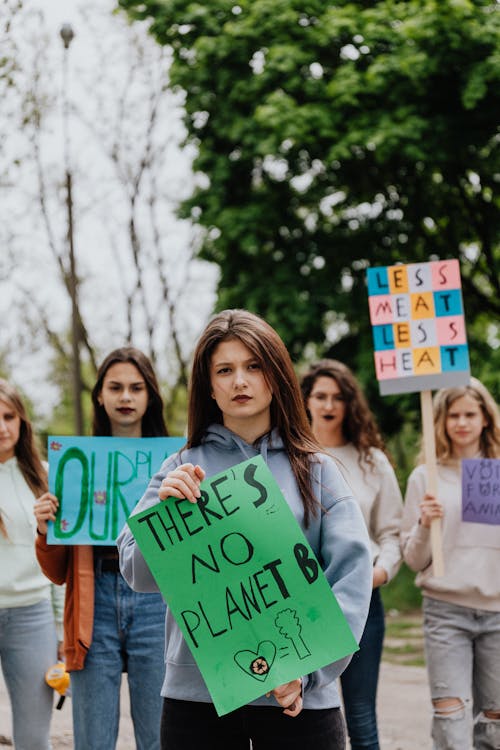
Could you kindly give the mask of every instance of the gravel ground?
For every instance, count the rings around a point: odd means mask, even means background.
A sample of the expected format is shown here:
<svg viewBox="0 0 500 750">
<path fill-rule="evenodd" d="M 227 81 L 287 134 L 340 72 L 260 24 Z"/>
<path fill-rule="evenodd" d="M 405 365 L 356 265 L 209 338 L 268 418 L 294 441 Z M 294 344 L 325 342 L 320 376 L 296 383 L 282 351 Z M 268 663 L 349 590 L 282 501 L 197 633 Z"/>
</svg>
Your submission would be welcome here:
<svg viewBox="0 0 500 750">
<path fill-rule="evenodd" d="M 381 750 L 430 750 L 429 727 L 430 716 L 428 690 L 424 668 L 383 662 L 380 675 L 378 705 Z M 67 699 L 61 710 L 55 710 L 52 725 L 52 738 L 53 750 L 61 750 L 73 747 L 71 723 L 71 699 Z M 122 688 L 120 735 L 116 750 L 134 750 L 135 744 L 128 703 L 128 692 L 125 678 Z M 5 747 L 11 736 L 10 711 L 4 683 L 0 674 L 0 747 Z"/>
</svg>

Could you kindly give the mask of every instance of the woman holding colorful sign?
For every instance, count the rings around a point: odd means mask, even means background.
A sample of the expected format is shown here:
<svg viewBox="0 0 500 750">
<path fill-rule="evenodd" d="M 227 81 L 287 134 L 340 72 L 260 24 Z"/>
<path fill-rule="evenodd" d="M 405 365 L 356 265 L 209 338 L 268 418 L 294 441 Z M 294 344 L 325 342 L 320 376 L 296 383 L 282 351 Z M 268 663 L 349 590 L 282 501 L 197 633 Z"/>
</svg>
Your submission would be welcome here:
<svg viewBox="0 0 500 750">
<path fill-rule="evenodd" d="M 325 572 L 327 584 L 316 561 L 309 557 L 304 543 L 294 547 L 304 578 L 317 568 L 330 598 L 332 590 L 357 642 L 361 635 L 367 614 L 371 585 L 371 565 L 368 537 L 359 508 L 332 458 L 322 453 L 310 431 L 297 379 L 287 350 L 276 332 L 262 318 L 243 310 L 225 310 L 214 317 L 201 336 L 195 352 L 190 385 L 187 446 L 165 461 L 132 517 L 165 499 L 164 513 L 180 514 L 175 527 L 162 526 L 165 544 L 177 542 L 183 534 L 194 535 L 233 516 L 240 504 L 225 488 L 241 462 L 251 459 L 265 462 L 286 501 L 286 510 L 302 539 L 303 533 Z M 218 614 L 225 617 L 226 627 L 217 629 L 193 612 L 186 615 L 194 625 L 190 633 L 175 620 L 169 605 L 167 612 L 167 664 L 163 687 L 162 748 L 168 750 L 247 748 L 251 738 L 254 750 L 313 747 L 317 750 L 337 750 L 345 747 L 345 734 L 336 681 L 348 662 L 349 656 L 307 673 L 296 670 L 295 677 L 281 685 L 271 685 L 273 664 L 288 652 L 287 660 L 299 656 L 304 667 L 313 645 L 295 614 L 286 576 L 282 575 L 285 559 L 276 553 L 278 558 L 237 587 L 226 586 L 226 603 Z M 236 709 L 218 716 L 211 695 L 192 654 L 196 652 L 194 623 L 217 639 L 256 615 L 258 608 L 276 613 L 275 627 L 295 643 L 295 651 L 281 644 L 275 629 L 254 648 L 227 654 L 220 669 L 232 668 L 247 683 L 261 679 L 255 690 L 256 700 L 241 700 Z M 158 586 L 128 525 L 118 539 L 122 573 L 134 589 L 156 591 Z M 213 564 L 204 558 L 202 568 L 194 567 L 206 555 L 200 542 L 199 555 L 193 555 L 193 582 L 200 571 L 221 571 L 252 557 L 254 546 L 243 532 L 224 535 L 220 540 L 221 568 L 214 555 Z M 258 496 L 253 505 L 265 505 L 266 489 L 257 479 L 253 462 L 245 473 Z M 219 505 L 212 508 L 202 481 L 212 477 Z M 228 545 L 237 538 L 238 555 Z M 281 611 L 277 602 L 286 599 L 288 605 Z M 320 612 L 315 611 L 308 614 L 314 621 Z M 154 519 L 145 519 L 154 528 Z"/>
<path fill-rule="evenodd" d="M 64 591 L 61 587 L 52 586 L 42 573 L 35 556 L 34 545 L 36 527 L 33 511 L 36 496 L 47 488 L 47 474 L 34 439 L 32 428 L 23 403 L 17 391 L 4 380 L 0 380 L 0 660 L 12 708 L 13 739 L 15 747 L 33 750 L 50 750 L 50 725 L 54 693 L 45 680 L 46 671 L 58 660 L 58 638 L 56 634 L 56 623 L 62 634 L 62 618 Z"/>
<path fill-rule="evenodd" d="M 323 360 L 312 366 L 301 380 L 302 393 L 314 436 L 327 452 L 339 459 L 346 472 L 346 478 L 361 509 L 370 538 L 373 562 L 373 588 L 368 618 L 360 644 L 360 648 L 341 677 L 343 700 L 349 737 L 352 750 L 363 748 L 379 749 L 376 709 L 377 685 L 385 631 L 384 612 L 379 587 L 392 579 L 398 571 L 401 560 L 399 537 L 402 509 L 402 497 L 393 468 L 384 450 L 384 445 L 373 415 L 353 374 L 347 366 L 337 360 Z"/>
<path fill-rule="evenodd" d="M 40 497 L 35 509 L 38 524 L 37 555 L 43 570 L 55 584 L 66 582 L 64 637 L 66 667 L 71 673 L 73 718 L 75 750 L 114 750 L 118 736 L 121 680 L 123 671 L 127 672 L 134 732 L 138 750 L 156 750 L 160 747 L 161 679 L 157 673 L 157 662 L 163 659 L 165 606 L 160 594 L 146 595 L 133 592 L 120 574 L 116 547 L 77 545 L 47 545 L 47 521 L 55 519 L 59 500 L 49 492 Z M 92 393 L 94 435 L 131 438 L 167 436 L 167 431 L 163 415 L 163 403 L 155 373 L 149 360 L 142 352 L 132 347 L 124 347 L 111 352 L 100 366 Z"/>
<path fill-rule="evenodd" d="M 436 495 L 426 492 L 426 467 L 423 463 L 413 471 L 408 480 L 401 536 L 404 559 L 417 574 L 416 581 L 423 593 L 424 631 L 427 668 L 433 708 L 432 733 L 435 750 L 469 750 L 471 746 L 481 750 L 495 750 L 500 747 L 500 576 L 500 538 L 498 513 L 488 514 L 491 509 L 499 507 L 499 483 L 500 434 L 500 418 L 498 408 L 488 390 L 474 377 L 468 385 L 443 389 L 436 394 L 434 401 L 434 423 L 438 466 Z M 431 521 L 441 518 L 444 575 L 437 577 L 433 573 L 430 533 Z"/>
</svg>

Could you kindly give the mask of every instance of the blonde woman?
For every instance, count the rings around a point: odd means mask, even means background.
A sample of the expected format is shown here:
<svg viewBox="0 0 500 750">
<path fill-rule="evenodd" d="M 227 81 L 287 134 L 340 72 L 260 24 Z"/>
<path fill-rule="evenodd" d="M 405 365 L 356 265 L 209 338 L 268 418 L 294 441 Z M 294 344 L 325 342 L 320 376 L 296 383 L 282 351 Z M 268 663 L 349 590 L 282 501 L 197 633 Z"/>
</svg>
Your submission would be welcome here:
<svg viewBox="0 0 500 750">
<path fill-rule="evenodd" d="M 417 574 L 416 581 L 423 593 L 424 629 L 427 668 L 433 709 L 432 732 L 435 750 L 470 750 L 471 746 L 479 750 L 498 750 L 500 743 L 500 526 L 462 521 L 461 459 L 500 458 L 500 420 L 498 408 L 488 390 L 473 377 L 469 385 L 441 390 L 435 395 L 434 418 L 438 467 L 438 483 L 436 496 L 426 492 L 426 467 L 422 463 L 409 475 L 401 536 L 404 559 Z M 436 518 L 441 519 L 445 575 L 439 578 L 433 575 L 430 535 L 431 521 Z"/>
</svg>

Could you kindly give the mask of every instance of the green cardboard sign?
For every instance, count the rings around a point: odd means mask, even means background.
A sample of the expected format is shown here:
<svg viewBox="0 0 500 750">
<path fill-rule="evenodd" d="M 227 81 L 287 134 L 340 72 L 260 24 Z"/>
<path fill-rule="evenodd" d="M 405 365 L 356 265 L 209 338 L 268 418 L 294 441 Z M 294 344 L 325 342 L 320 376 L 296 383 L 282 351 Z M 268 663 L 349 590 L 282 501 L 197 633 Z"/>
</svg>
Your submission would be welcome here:
<svg viewBox="0 0 500 750">
<path fill-rule="evenodd" d="M 253 700 L 276 687 L 331 663 L 357 650 L 357 645 L 346 620 L 311 549 L 264 460 L 258 457 L 241 463 L 204 481 L 201 485 L 201 497 L 197 504 L 171 498 L 129 518 L 128 524 L 155 579 L 193 654 L 211 695 L 218 714 L 223 715 Z"/>
</svg>

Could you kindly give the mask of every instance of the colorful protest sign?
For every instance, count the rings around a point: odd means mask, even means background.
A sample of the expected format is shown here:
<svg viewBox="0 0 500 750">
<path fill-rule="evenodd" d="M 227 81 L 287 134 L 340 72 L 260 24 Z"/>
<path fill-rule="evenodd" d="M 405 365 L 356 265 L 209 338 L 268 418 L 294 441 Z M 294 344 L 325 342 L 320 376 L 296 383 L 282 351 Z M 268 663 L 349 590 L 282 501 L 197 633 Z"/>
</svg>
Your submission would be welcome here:
<svg viewBox="0 0 500 750">
<path fill-rule="evenodd" d="M 261 456 L 239 464 L 201 483 L 201 499 L 195 504 L 173 498 L 129 518 L 129 526 L 162 593 L 200 669 L 219 715 L 225 714 L 251 701 L 276 687 L 331 663 L 357 650 L 357 644 L 325 577 L 294 516 Z"/>
<path fill-rule="evenodd" d="M 55 522 L 48 522 L 47 544 L 68 544 L 113 545 L 133 508 L 143 495 L 151 477 L 158 471 L 165 458 L 180 449 L 185 443 L 185 439 L 179 437 L 144 438 L 84 437 L 50 436 L 48 440 L 49 489 L 59 500 L 59 507 Z"/>
<path fill-rule="evenodd" d="M 470 371 L 462 298 L 459 263 L 454 259 L 434 262 L 368 268 L 367 272 L 370 318 L 373 332 L 375 367 L 381 395 L 416 392 L 469 383 Z"/>
<path fill-rule="evenodd" d="M 500 525 L 500 459 L 462 459 L 462 521 L 467 522 Z"/>
</svg>

